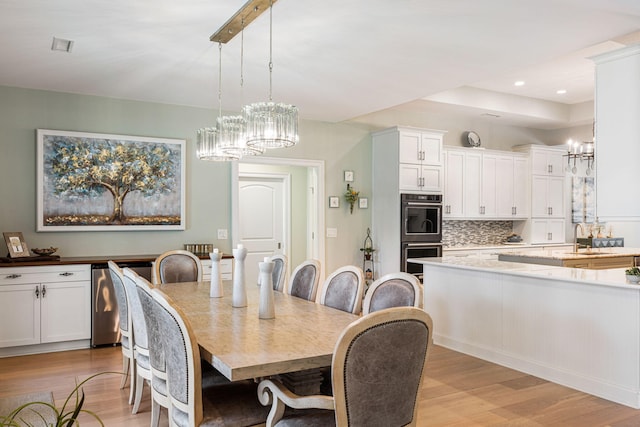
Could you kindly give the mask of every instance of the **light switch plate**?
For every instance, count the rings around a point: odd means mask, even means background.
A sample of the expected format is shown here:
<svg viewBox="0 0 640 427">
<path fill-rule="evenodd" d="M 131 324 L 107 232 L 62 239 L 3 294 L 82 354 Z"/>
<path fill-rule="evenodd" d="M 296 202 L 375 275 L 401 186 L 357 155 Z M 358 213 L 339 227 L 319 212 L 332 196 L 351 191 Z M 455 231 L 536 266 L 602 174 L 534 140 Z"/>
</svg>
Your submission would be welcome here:
<svg viewBox="0 0 640 427">
<path fill-rule="evenodd" d="M 338 232 L 337 228 L 327 228 L 326 231 L 326 237 L 329 238 L 336 238 L 337 236 L 337 232 Z"/>
<path fill-rule="evenodd" d="M 228 239 L 228 233 L 227 229 L 218 229 L 217 232 L 217 238 L 220 240 L 224 240 Z"/>
</svg>

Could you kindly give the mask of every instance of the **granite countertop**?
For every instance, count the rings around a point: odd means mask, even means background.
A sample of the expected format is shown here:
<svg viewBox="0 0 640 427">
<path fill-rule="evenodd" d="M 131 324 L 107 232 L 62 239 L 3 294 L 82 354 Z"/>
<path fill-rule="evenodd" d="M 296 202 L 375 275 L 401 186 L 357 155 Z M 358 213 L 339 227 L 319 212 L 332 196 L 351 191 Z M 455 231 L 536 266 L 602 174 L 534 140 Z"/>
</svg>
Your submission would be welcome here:
<svg viewBox="0 0 640 427">
<path fill-rule="evenodd" d="M 514 243 L 505 243 L 500 244 L 482 245 L 471 245 L 455 247 L 444 247 L 443 250 L 445 252 L 449 252 L 453 253 L 459 251 L 482 250 L 488 250 L 497 249 L 501 250 L 510 249 L 516 250 L 519 248 L 538 248 L 542 247 L 546 248 L 555 247 L 561 247 L 571 245 L 570 243 L 546 244 L 542 245 L 538 244 L 533 244 L 524 242 Z"/>
<path fill-rule="evenodd" d="M 624 268 L 620 268 L 597 270 L 575 268 L 515 262 L 501 261 L 495 257 L 457 256 L 446 256 L 439 258 L 421 258 L 411 259 L 407 261 L 423 264 L 431 264 L 468 270 L 487 271 L 512 275 L 532 277 L 542 277 L 552 280 L 581 282 L 579 283 L 603 286 L 640 289 L 640 285 L 627 282 Z"/>
</svg>

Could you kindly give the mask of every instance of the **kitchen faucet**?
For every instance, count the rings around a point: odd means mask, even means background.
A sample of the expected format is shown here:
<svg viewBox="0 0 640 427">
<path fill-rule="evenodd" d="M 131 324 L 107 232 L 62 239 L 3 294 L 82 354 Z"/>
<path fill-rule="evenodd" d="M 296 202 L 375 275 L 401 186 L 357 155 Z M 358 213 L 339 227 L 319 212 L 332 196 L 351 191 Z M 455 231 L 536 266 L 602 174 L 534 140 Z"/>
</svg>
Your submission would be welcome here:
<svg viewBox="0 0 640 427">
<path fill-rule="evenodd" d="M 580 245 L 577 242 L 577 231 L 579 226 L 582 235 L 584 233 L 584 229 L 581 223 L 576 223 L 575 227 L 574 228 L 574 244 L 573 242 L 574 248 L 574 253 L 578 253 Z"/>
</svg>

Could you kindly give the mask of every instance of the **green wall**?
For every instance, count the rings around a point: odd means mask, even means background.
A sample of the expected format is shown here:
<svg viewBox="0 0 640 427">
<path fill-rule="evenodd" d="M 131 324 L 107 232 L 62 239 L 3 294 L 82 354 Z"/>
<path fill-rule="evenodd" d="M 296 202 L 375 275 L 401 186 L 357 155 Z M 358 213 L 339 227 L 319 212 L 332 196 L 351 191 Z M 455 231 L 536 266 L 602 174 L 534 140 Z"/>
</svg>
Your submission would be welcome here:
<svg viewBox="0 0 640 427">
<path fill-rule="evenodd" d="M 230 190 L 231 168 L 229 163 L 200 161 L 195 156 L 195 133 L 197 129 L 215 123 L 215 110 L 7 87 L 0 87 L 0 230 L 4 232 L 21 231 L 30 247 L 58 246 L 61 256 L 158 254 L 169 249 L 181 248 L 184 243 L 213 243 L 227 253 L 231 251 L 231 240 L 217 241 L 217 229 L 226 228 L 231 232 L 230 207 Z M 187 139 L 186 203 L 187 229 L 182 231 L 54 232 L 36 232 L 36 132 L 38 128 L 143 136 Z M 325 195 L 342 195 L 345 190 L 343 170 L 354 170 L 356 178 L 355 184 L 363 196 L 371 196 L 371 169 L 370 130 L 364 126 L 308 121 L 300 121 L 300 143 L 291 149 L 271 150 L 268 156 L 325 161 Z M 338 237 L 326 240 L 326 271 L 330 272 L 344 264 L 361 264 L 359 248 L 370 225 L 370 210 L 355 209 L 351 216 L 344 201 L 339 209 L 329 209 L 325 200 L 325 226 L 338 229 Z"/>
</svg>

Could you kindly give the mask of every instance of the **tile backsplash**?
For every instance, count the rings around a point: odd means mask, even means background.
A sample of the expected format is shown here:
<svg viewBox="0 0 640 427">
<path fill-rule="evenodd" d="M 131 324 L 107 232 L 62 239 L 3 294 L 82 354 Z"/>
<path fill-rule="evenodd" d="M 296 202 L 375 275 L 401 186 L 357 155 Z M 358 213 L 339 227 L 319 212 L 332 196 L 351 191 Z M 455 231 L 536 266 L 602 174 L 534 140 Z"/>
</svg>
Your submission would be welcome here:
<svg viewBox="0 0 640 427">
<path fill-rule="evenodd" d="M 513 233 L 513 221 L 450 221 L 444 220 L 442 229 L 443 233 L 442 243 L 444 248 L 460 247 L 478 245 L 492 245 L 504 243 L 507 237 Z"/>
</svg>

